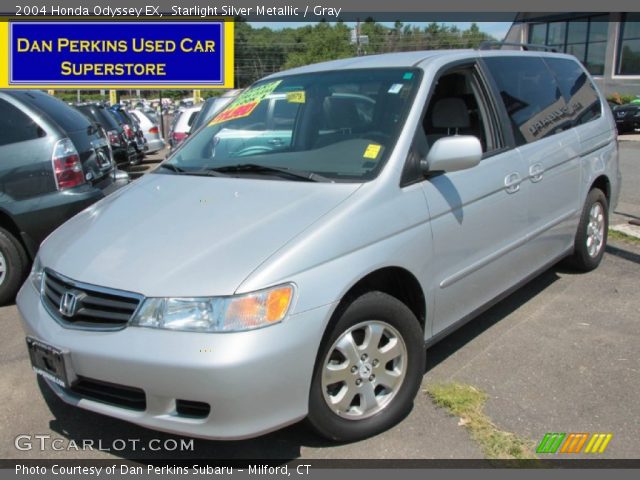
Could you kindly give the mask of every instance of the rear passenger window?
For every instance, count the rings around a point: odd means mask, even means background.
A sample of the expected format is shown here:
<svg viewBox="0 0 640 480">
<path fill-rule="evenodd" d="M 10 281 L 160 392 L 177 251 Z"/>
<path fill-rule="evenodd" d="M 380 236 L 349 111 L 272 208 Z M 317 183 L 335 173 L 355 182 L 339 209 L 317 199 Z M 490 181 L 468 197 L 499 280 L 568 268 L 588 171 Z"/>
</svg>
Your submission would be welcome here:
<svg viewBox="0 0 640 480">
<path fill-rule="evenodd" d="M 497 84 L 504 104 L 511 120 L 517 145 L 521 145 L 541 139 L 570 127 L 572 122 L 567 113 L 567 107 L 557 82 L 545 63 L 540 57 L 487 57 L 485 62 Z"/>
<path fill-rule="evenodd" d="M 545 60 L 555 76 L 563 96 L 567 104 L 567 114 L 573 121 L 577 125 L 583 124 L 601 116 L 601 105 L 598 95 L 592 82 L 584 71 L 577 62 L 568 59 L 554 58 L 547 58 Z"/>
<path fill-rule="evenodd" d="M 28 116 L 20 110 L 7 102 L 0 99 L 0 146 L 17 143 L 38 138 L 45 135 L 44 131 Z"/>
<path fill-rule="evenodd" d="M 72 132 L 86 129 L 89 125 L 89 121 L 85 116 L 62 101 L 52 96 L 39 92 L 30 92 L 26 95 L 33 105 L 48 115 L 64 130 L 68 132 Z"/>
</svg>

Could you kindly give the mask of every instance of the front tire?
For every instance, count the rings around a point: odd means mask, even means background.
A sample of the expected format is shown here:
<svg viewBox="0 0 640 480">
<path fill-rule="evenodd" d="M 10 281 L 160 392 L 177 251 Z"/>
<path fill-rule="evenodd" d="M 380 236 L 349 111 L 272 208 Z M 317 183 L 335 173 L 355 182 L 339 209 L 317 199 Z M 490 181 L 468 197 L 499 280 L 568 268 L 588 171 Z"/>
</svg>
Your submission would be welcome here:
<svg viewBox="0 0 640 480">
<path fill-rule="evenodd" d="M 596 268 L 600 263 L 604 254 L 607 240 L 608 230 L 608 202 L 604 193 L 599 188 L 593 188 L 588 195 L 582 213 L 575 239 L 574 252 L 571 262 L 572 266 L 581 271 L 586 272 L 590 271 Z"/>
<path fill-rule="evenodd" d="M 424 373 L 425 361 L 424 333 L 415 316 L 407 306 L 392 296 L 377 291 L 367 293 L 354 300 L 342 313 L 321 346 L 317 360 L 310 392 L 308 422 L 315 431 L 326 438 L 336 441 L 354 441 L 375 435 L 393 426 L 408 414 Z"/>
</svg>

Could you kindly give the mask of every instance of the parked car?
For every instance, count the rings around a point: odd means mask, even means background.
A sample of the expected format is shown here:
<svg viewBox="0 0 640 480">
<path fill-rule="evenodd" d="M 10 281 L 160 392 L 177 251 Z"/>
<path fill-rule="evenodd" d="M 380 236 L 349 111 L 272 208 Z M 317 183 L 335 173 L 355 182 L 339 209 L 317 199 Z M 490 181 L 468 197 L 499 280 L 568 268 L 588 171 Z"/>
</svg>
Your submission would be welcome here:
<svg viewBox="0 0 640 480">
<path fill-rule="evenodd" d="M 176 111 L 174 115 L 174 119 L 171 126 L 169 134 L 169 142 L 172 150 L 178 147 L 189 135 L 191 126 L 202 106 L 201 104 L 187 108 L 181 111 Z"/>
<path fill-rule="evenodd" d="M 110 111 L 114 114 L 123 128 L 130 145 L 136 152 L 135 161 L 131 164 L 137 164 L 141 163 L 144 157 L 146 148 L 147 148 L 144 136 L 137 120 L 129 115 L 129 114 L 121 105 L 114 105 L 110 107 Z"/>
<path fill-rule="evenodd" d="M 194 132 L 210 120 L 220 111 L 228 105 L 243 91 L 239 89 L 234 89 L 226 92 L 220 96 L 208 98 L 202 105 L 201 109 L 193 121 L 190 128 L 190 134 L 194 133 Z"/>
<path fill-rule="evenodd" d="M 140 128 L 147 142 L 148 148 L 147 153 L 154 153 L 164 148 L 165 144 L 160 132 L 158 123 L 150 118 L 148 113 L 145 113 L 141 110 L 133 110 L 128 113 L 137 120 L 140 126 Z"/>
<path fill-rule="evenodd" d="M 125 164 L 134 163 L 137 159 L 137 153 L 134 147 L 130 145 L 127 137 L 123 128 L 113 114 L 107 107 L 99 103 L 85 103 L 80 104 L 75 107 L 91 121 L 97 123 L 106 131 L 113 154 L 113 158 L 117 164 Z"/>
<path fill-rule="evenodd" d="M 133 188 L 109 198 L 56 231 L 43 244 L 30 277 L 17 297 L 32 360 L 53 391 L 67 403 L 162 431 L 211 438 L 245 438 L 273 430 L 305 418 L 318 433 L 333 440 L 352 441 L 379 433 L 407 416 L 425 372 L 425 345 L 434 343 L 554 263 L 567 258 L 577 270 L 596 269 L 605 251 L 609 213 L 617 204 L 620 182 L 615 122 L 586 69 L 571 55 L 535 52 L 467 50 L 400 53 L 340 60 L 276 73 L 250 87 Z M 242 132 L 229 150 L 216 148 L 228 132 Z M 252 143 L 262 132 L 269 141 L 256 148 Z M 281 115 L 268 113 L 280 103 Z"/>
<path fill-rule="evenodd" d="M 103 130 L 73 108 L 61 101 L 40 91 L 30 90 L 4 91 L 0 92 L 0 305 L 12 301 L 24 279 L 41 241 L 53 230 L 76 213 L 103 197 L 115 188 L 113 176 L 114 167 L 108 142 Z"/>
<path fill-rule="evenodd" d="M 639 128 L 640 128 L 640 104 L 631 104 L 618 105 L 612 108 L 618 131 L 620 134 L 632 132 Z"/>
</svg>

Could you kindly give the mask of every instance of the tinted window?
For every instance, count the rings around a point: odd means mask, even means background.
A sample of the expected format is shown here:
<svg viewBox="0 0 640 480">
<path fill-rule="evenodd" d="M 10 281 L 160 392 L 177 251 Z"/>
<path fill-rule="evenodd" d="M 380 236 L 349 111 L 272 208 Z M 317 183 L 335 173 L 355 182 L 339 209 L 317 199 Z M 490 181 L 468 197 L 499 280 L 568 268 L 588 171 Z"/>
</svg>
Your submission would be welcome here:
<svg viewBox="0 0 640 480">
<path fill-rule="evenodd" d="M 299 109 L 299 104 L 293 103 L 286 101 L 286 98 L 275 100 L 273 110 L 273 117 L 272 121 L 274 130 L 286 130 L 291 131 L 294 125 L 295 119 Z"/>
<path fill-rule="evenodd" d="M 72 132 L 89 128 L 89 120 L 82 114 L 62 101 L 56 98 L 46 94 L 38 92 L 27 92 L 22 98 L 29 102 L 29 103 L 45 113 L 59 125 L 64 131 Z"/>
<path fill-rule="evenodd" d="M 580 124 L 585 123 L 601 115 L 601 108 L 598 95 L 591 81 L 581 67 L 574 61 L 557 58 L 547 58 L 545 60 L 554 74 L 567 105 L 566 115 L 572 119 L 575 124 Z"/>
<path fill-rule="evenodd" d="M 107 112 L 103 107 L 87 106 L 79 106 L 78 109 L 89 118 L 98 123 L 104 128 L 108 131 L 111 130 L 117 130 L 119 126 L 115 119 L 110 115 Z"/>
<path fill-rule="evenodd" d="M 496 82 L 504 104 L 511 120 L 517 144 L 520 145 L 538 140 L 564 129 L 570 121 L 566 116 L 566 105 L 556 81 L 541 57 L 489 57 L 484 60 Z"/>
<path fill-rule="evenodd" d="M 0 99 L 0 146 L 21 142 L 44 136 L 44 132 L 39 127 L 32 119 L 17 108 L 5 101 Z"/>
<path fill-rule="evenodd" d="M 621 26 L 617 73 L 621 75 L 636 75 L 640 74 L 640 14 L 636 13 L 627 13 Z"/>
<path fill-rule="evenodd" d="M 191 113 L 188 119 L 187 125 L 190 126 L 191 126 L 193 122 L 197 115 L 198 115 L 199 111 L 195 111 Z"/>
</svg>

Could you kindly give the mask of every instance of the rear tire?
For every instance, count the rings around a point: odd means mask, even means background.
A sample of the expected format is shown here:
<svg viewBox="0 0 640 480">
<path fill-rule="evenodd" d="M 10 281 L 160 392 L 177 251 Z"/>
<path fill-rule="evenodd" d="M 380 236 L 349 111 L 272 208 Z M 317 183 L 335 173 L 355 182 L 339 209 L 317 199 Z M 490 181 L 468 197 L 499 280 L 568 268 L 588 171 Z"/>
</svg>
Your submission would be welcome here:
<svg viewBox="0 0 640 480">
<path fill-rule="evenodd" d="M 424 333 L 415 316 L 408 307 L 397 299 L 382 292 L 374 291 L 361 296 L 346 307 L 322 343 L 317 359 L 310 392 L 308 422 L 313 429 L 323 437 L 336 441 L 355 441 L 383 432 L 403 419 L 410 411 L 424 373 L 425 361 Z"/>
<path fill-rule="evenodd" d="M 571 265 L 580 271 L 587 272 L 596 268 L 600 263 L 604 254 L 608 235 L 608 202 L 604 193 L 599 188 L 594 188 L 589 193 L 584 205 L 575 239 L 574 253 L 570 260 Z"/>
<path fill-rule="evenodd" d="M 24 249 L 18 240 L 7 230 L 0 228 L 0 305 L 4 305 L 13 301 L 20 287 L 26 276 L 28 267 L 28 257 Z"/>
</svg>

